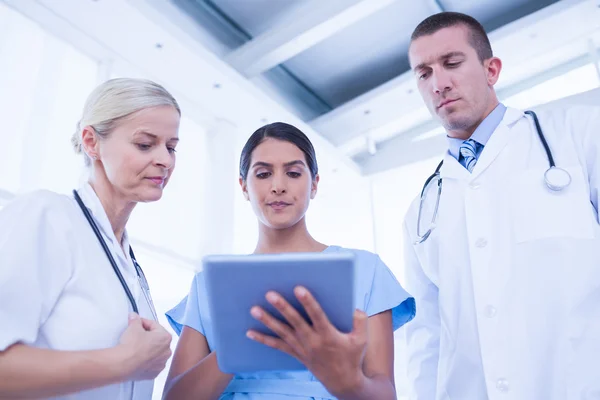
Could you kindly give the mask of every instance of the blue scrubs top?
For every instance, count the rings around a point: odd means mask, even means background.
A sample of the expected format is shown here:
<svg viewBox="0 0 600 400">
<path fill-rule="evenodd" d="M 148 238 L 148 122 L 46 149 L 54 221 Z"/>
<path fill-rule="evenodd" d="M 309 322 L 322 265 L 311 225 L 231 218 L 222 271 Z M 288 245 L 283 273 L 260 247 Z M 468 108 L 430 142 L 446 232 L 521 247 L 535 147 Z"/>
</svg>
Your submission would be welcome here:
<svg viewBox="0 0 600 400">
<path fill-rule="evenodd" d="M 367 251 L 341 248 L 337 246 L 330 246 L 323 252 L 352 252 L 356 258 L 356 291 L 355 305 L 370 316 L 389 310 L 392 310 L 393 330 L 397 329 L 412 319 L 415 314 L 415 301 L 401 286 L 389 269 L 378 256 Z M 219 400 L 275 400 L 284 398 L 293 399 L 335 399 L 309 371 L 269 371 L 267 372 L 237 374 L 221 396 Z M 174 308 L 166 313 L 167 318 L 178 336 L 185 325 L 205 335 L 210 348 L 214 349 L 214 339 L 212 335 L 211 322 L 202 273 L 200 272 L 194 278 L 189 294 Z"/>
</svg>

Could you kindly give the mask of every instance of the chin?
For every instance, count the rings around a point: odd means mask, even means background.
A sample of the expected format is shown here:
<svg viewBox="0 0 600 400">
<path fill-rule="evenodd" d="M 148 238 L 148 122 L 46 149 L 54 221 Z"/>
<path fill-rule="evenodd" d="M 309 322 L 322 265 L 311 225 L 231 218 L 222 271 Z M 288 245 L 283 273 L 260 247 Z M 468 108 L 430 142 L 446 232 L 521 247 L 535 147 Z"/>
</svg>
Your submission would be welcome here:
<svg viewBox="0 0 600 400">
<path fill-rule="evenodd" d="M 299 221 L 295 219 L 287 218 L 265 218 L 266 222 L 266 225 L 271 228 L 277 230 L 282 230 L 290 228 L 296 225 Z"/>
<path fill-rule="evenodd" d="M 283 222 L 284 221 L 267 221 L 267 226 L 268 226 L 273 229 L 278 230 L 282 230 L 290 228 L 295 225 L 295 223 L 287 221 Z"/>
<path fill-rule="evenodd" d="M 472 119 L 462 113 L 455 112 L 449 115 L 442 119 L 443 125 L 446 129 L 451 130 L 463 130 L 467 129 L 472 126 Z"/>
<path fill-rule="evenodd" d="M 153 189 L 151 190 L 146 190 L 139 194 L 138 199 L 139 202 L 153 202 L 157 201 L 161 199 L 163 194 L 163 190 L 161 189 Z"/>
</svg>

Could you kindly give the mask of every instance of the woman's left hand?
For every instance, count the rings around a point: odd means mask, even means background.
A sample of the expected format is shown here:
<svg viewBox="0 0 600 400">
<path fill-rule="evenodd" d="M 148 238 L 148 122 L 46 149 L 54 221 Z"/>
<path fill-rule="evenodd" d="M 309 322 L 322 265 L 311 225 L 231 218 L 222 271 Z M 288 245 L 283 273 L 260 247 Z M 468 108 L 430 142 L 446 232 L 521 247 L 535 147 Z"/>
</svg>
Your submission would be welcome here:
<svg viewBox="0 0 600 400">
<path fill-rule="evenodd" d="M 252 316 L 274 332 L 279 337 L 273 337 L 251 330 L 247 334 L 249 338 L 286 353 L 294 357 L 304 364 L 321 383 L 336 397 L 340 397 L 358 390 L 364 377 L 362 365 L 367 345 L 367 327 L 368 317 L 364 312 L 356 310 L 354 314 L 353 329 L 350 333 L 342 333 L 333 326 L 314 297 L 304 287 L 296 287 L 294 291 L 296 296 L 306 311 L 312 323 L 312 327 L 280 294 L 271 291 L 267 293 L 266 298 L 280 313 L 287 320 L 288 324 L 282 323 L 257 305 L 251 309 Z"/>
</svg>

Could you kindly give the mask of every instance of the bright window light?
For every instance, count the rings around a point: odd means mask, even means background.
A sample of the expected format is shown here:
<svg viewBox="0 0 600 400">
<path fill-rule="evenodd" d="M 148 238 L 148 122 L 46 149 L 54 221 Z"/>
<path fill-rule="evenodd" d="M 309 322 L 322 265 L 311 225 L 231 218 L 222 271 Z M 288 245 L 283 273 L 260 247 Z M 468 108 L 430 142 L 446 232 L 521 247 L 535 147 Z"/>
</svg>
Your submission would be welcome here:
<svg viewBox="0 0 600 400">
<path fill-rule="evenodd" d="M 506 99 L 501 100 L 507 106 L 523 109 L 529 108 L 580 93 L 599 87 L 600 79 L 593 64 L 591 63 L 572 70 L 564 74 L 551 79 L 510 97 Z"/>
</svg>

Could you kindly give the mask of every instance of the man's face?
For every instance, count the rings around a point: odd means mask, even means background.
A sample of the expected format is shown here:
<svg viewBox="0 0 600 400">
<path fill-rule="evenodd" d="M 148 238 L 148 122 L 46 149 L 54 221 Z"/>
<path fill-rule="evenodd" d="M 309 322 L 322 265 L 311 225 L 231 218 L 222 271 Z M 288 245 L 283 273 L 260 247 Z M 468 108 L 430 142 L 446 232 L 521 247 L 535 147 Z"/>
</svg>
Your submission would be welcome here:
<svg viewBox="0 0 600 400">
<path fill-rule="evenodd" d="M 461 25 L 442 29 L 433 34 L 417 38 L 411 44 L 409 51 L 409 60 L 415 75 L 420 93 L 431 114 L 438 119 L 451 136 L 464 136 L 466 131 L 470 135 L 497 103 L 493 87 L 498 78 L 501 65 L 499 58 L 490 58 L 482 63 L 469 40 L 469 31 L 467 27 Z"/>
</svg>

